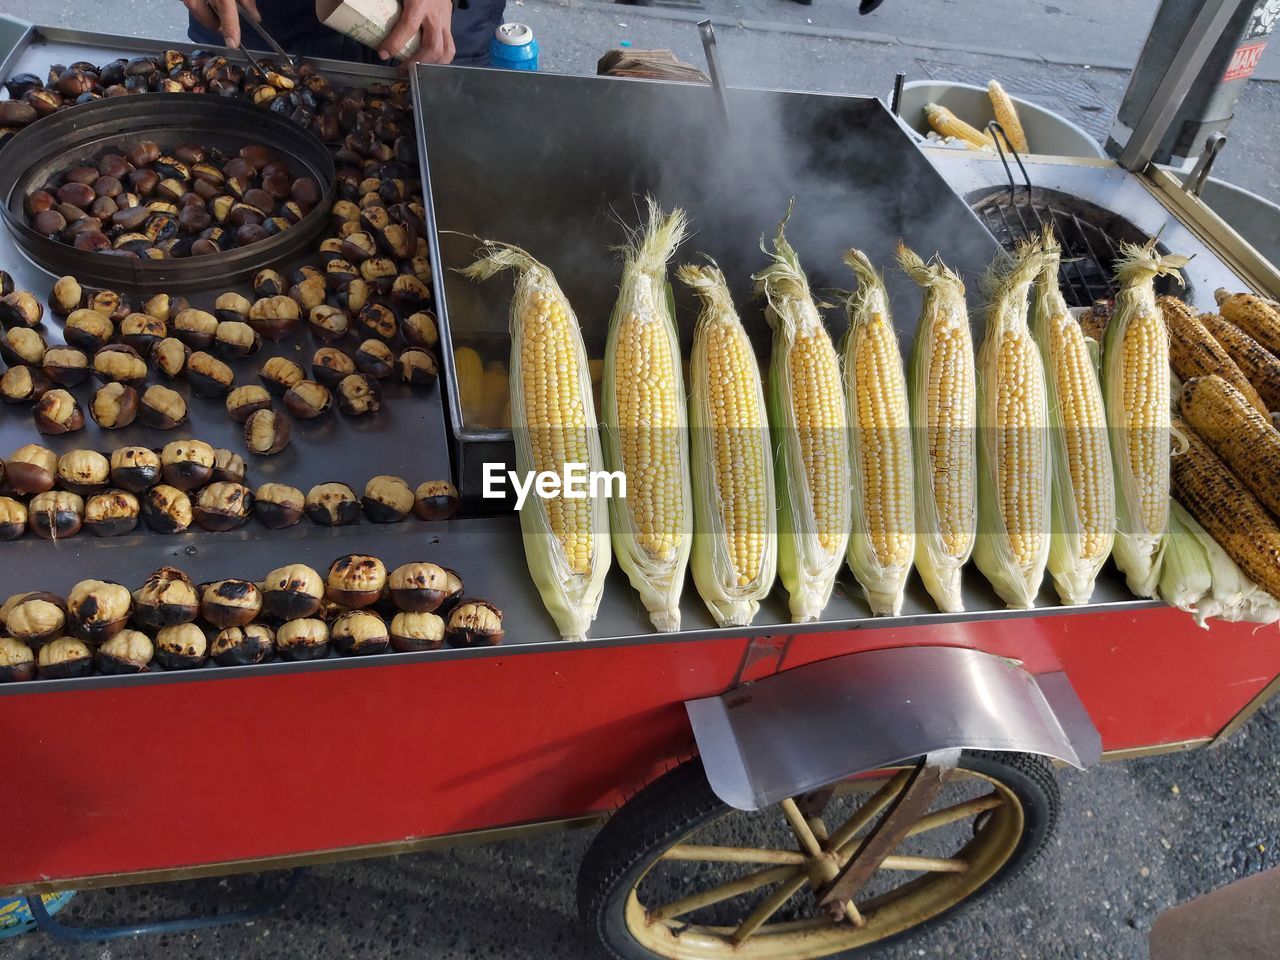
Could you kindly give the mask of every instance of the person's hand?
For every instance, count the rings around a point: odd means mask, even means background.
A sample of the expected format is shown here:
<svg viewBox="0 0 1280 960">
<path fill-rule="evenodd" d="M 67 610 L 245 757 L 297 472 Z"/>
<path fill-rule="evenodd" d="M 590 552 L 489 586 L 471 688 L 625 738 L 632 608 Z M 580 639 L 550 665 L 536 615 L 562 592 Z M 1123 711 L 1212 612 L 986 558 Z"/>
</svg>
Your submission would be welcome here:
<svg viewBox="0 0 1280 960">
<path fill-rule="evenodd" d="M 450 63 L 456 53 L 451 31 L 452 0 L 405 0 L 401 14 L 394 28 L 386 37 L 379 49 L 379 56 L 383 59 L 394 57 L 415 34 L 420 34 L 420 46 L 408 60 L 417 62 Z"/>
<path fill-rule="evenodd" d="M 239 47 L 241 38 L 239 18 L 236 0 L 181 0 L 195 19 L 207 28 L 217 30 L 222 33 L 226 45 L 230 47 Z M 241 0 L 251 20 L 258 23 L 261 18 L 255 0 Z"/>
</svg>

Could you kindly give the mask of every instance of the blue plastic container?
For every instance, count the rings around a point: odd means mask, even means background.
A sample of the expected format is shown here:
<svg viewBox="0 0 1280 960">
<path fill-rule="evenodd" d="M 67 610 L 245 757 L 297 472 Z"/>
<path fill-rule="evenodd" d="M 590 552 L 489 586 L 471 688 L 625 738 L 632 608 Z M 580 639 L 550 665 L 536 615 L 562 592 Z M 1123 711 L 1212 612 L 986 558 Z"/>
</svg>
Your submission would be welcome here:
<svg viewBox="0 0 1280 960">
<path fill-rule="evenodd" d="M 0 901 L 0 939 L 16 936 L 34 930 L 36 926 L 25 897 L 2 897 Z M 51 915 L 57 914 L 75 895 L 75 891 L 64 891 L 56 893 L 43 894 L 42 898 L 46 911 Z"/>
<path fill-rule="evenodd" d="M 538 69 L 539 47 L 531 29 L 527 25 L 516 23 L 505 23 L 498 27 L 490 45 L 490 58 L 492 67 L 507 69 L 534 71 Z"/>
</svg>

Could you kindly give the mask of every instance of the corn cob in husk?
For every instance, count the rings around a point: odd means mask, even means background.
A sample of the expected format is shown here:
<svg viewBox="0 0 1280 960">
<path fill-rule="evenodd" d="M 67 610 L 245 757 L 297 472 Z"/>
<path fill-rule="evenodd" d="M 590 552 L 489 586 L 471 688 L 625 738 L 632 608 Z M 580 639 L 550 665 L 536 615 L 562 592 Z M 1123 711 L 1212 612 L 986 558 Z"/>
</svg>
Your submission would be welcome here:
<svg viewBox="0 0 1280 960">
<path fill-rule="evenodd" d="M 692 549 L 692 568 L 695 585 L 719 626 L 749 626 L 775 581 L 777 560 L 777 538 L 773 461 L 765 397 L 755 353 L 736 312 L 722 272 L 713 264 L 681 266 L 676 275 L 696 292 L 703 304 L 695 331 L 690 366 L 690 425 L 695 524 Z"/>
<path fill-rule="evenodd" d="M 788 594 L 793 623 L 817 620 L 829 600 L 847 546 L 851 505 L 849 478 L 848 423 L 842 390 L 838 356 L 813 299 L 796 253 L 784 236 L 785 218 L 778 229 L 772 254 L 761 244 L 773 262 L 752 277 L 767 300 L 766 316 L 773 330 L 768 399 L 770 425 L 777 452 L 775 474 L 779 504 L 778 568 Z"/>
<path fill-rule="evenodd" d="M 685 213 L 678 208 L 667 215 L 650 199 L 648 224 L 624 249 L 624 264 L 618 299 L 609 326 L 602 382 L 603 449 L 608 470 L 624 472 L 628 495 L 609 500 L 613 546 L 618 563 L 638 593 L 656 630 L 666 632 L 679 630 L 681 596 L 692 537 L 693 510 L 691 498 L 686 410 L 679 344 L 666 264 L 685 235 Z"/>
<path fill-rule="evenodd" d="M 1210 591 L 1199 599 L 1192 614 L 1199 626 L 1208 629 L 1207 619 L 1218 619 L 1228 622 L 1249 622 L 1268 624 L 1280 622 L 1280 601 L 1265 592 L 1246 576 L 1239 566 L 1176 499 L 1171 502 L 1170 515 L 1195 537 L 1205 551 L 1212 573 Z"/>
<path fill-rule="evenodd" d="M 1209 555 L 1204 545 L 1184 520 L 1186 514 L 1171 503 L 1169 519 L 1160 549 L 1159 578 L 1158 584 L 1159 596 L 1167 603 L 1193 615 L 1199 613 L 1199 606 L 1212 591 L 1214 572 Z"/>
<path fill-rule="evenodd" d="M 517 470 L 526 475 L 550 471 L 564 477 L 566 464 L 582 464 L 592 475 L 604 469 L 585 350 L 575 315 L 550 269 L 519 248 L 486 240 L 484 254 L 461 272 L 473 280 L 485 280 L 501 270 L 515 270 L 516 280 L 510 317 L 511 355 L 508 369 Z M 543 601 L 565 640 L 582 640 L 596 615 L 610 561 L 608 507 L 605 497 L 569 497 L 564 490 L 550 498 L 530 496 L 519 513 L 527 562 Z"/>
</svg>

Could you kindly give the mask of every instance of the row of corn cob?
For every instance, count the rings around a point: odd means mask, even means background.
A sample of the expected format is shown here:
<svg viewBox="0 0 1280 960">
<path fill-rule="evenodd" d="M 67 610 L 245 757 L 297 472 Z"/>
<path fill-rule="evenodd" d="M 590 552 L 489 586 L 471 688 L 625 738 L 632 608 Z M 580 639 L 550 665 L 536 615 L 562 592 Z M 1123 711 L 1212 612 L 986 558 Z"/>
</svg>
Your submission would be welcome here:
<svg viewBox="0 0 1280 960">
<path fill-rule="evenodd" d="M 925 119 L 932 130 L 944 138 L 957 142 L 972 150 L 993 150 L 996 145 L 993 134 L 976 128 L 959 118 L 944 106 L 934 103 L 927 103 L 924 108 Z M 1028 142 L 1014 103 L 998 81 L 992 79 L 988 85 L 988 95 L 994 116 L 1004 137 L 1006 144 L 1020 154 L 1029 153 Z"/>
</svg>

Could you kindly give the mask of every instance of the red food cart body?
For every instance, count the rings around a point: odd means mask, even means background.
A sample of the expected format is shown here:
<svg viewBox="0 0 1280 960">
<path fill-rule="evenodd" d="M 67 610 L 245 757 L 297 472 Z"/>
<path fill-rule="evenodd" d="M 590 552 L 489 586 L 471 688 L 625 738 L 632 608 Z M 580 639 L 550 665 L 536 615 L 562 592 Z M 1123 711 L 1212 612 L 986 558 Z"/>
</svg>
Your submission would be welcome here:
<svg viewBox="0 0 1280 960">
<path fill-rule="evenodd" d="M 440 838 L 510 826 L 569 821 L 606 812 L 665 766 L 695 749 L 683 702 L 808 663 L 866 650 L 913 645 L 963 646 L 1018 660 L 1033 674 L 1061 671 L 1068 676 L 1112 756 L 1159 747 L 1189 746 L 1214 738 L 1265 695 L 1280 670 L 1280 647 L 1273 628 L 1217 623 L 1206 633 L 1176 609 L 1148 608 L 915 626 L 549 650 L 476 651 L 478 656 L 292 673 L 203 679 L 79 690 L 42 689 L 0 699 L 10 781 L 5 798 L 10 829 L 0 864 L 0 889 L 15 890 L 187 875 L 203 870 L 263 868 L 320 857 L 358 856 L 412 849 Z"/>
</svg>

